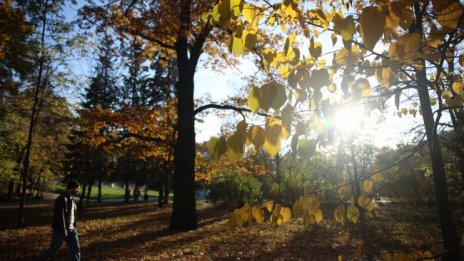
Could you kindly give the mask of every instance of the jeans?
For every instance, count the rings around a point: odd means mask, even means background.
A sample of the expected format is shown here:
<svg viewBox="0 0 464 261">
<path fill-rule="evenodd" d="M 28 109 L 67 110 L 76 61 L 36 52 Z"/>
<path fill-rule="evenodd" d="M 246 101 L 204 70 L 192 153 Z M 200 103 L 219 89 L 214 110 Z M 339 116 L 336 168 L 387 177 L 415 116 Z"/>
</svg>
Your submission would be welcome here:
<svg viewBox="0 0 464 261">
<path fill-rule="evenodd" d="M 55 256 L 58 252 L 64 240 L 69 248 L 69 260 L 80 261 L 80 247 L 78 237 L 78 233 L 75 228 L 67 232 L 69 234 L 65 236 L 53 228 L 53 231 L 50 245 L 47 251 L 40 255 L 37 259 L 39 261 L 45 260 L 49 260 Z"/>
</svg>

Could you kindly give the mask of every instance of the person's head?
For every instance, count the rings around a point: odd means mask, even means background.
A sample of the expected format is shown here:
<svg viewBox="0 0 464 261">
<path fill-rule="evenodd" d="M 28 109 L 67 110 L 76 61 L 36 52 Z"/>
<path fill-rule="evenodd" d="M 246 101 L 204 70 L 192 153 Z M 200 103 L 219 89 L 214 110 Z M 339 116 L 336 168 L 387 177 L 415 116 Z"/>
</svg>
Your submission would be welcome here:
<svg viewBox="0 0 464 261">
<path fill-rule="evenodd" d="M 79 182 L 73 179 L 69 181 L 68 182 L 66 188 L 67 193 L 70 195 L 76 195 L 78 193 L 80 185 Z"/>
</svg>

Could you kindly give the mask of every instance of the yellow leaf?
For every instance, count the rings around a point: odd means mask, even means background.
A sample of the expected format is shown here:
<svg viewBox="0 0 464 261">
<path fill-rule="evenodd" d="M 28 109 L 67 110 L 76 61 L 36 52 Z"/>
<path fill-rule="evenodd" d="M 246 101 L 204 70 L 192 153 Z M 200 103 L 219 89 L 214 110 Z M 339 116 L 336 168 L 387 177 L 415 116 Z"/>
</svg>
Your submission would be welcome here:
<svg viewBox="0 0 464 261">
<path fill-rule="evenodd" d="M 227 150 L 226 152 L 229 159 L 234 162 L 241 160 L 243 153 L 243 148 L 245 143 L 245 139 L 246 137 L 243 133 L 242 131 L 238 131 L 231 136 L 227 139 Z"/>
<path fill-rule="evenodd" d="M 248 137 L 253 145 L 257 148 L 261 147 L 264 144 L 265 140 L 265 133 L 264 129 L 259 126 L 252 126 L 249 131 L 248 136 Z"/>
<path fill-rule="evenodd" d="M 367 49 L 373 50 L 376 44 L 382 35 L 384 31 L 386 23 L 386 18 L 385 13 L 381 11 L 380 7 L 375 7 L 367 7 L 362 10 L 362 14 L 360 16 L 360 31 L 363 42 Z"/>
<path fill-rule="evenodd" d="M 242 39 L 246 48 L 250 50 L 254 48 L 257 42 L 257 36 L 255 32 L 253 31 L 244 31 L 242 37 Z"/>
<path fill-rule="evenodd" d="M 357 63 L 358 59 L 355 54 L 354 56 L 348 49 L 344 48 L 341 48 L 336 54 L 334 60 L 335 64 L 342 65 L 351 65 Z"/>
<path fill-rule="evenodd" d="M 454 82 L 453 82 L 452 86 L 452 90 L 456 93 L 459 94 L 463 91 L 464 87 L 464 85 L 462 81 L 463 80 L 459 80 Z"/>
<path fill-rule="evenodd" d="M 458 27 L 459 23 L 464 11 L 463 12 L 463 7 L 459 0 L 455 0 L 451 1 L 445 1 L 448 2 L 447 6 L 438 12 L 438 16 L 437 19 L 440 24 L 449 32 L 456 29 Z"/>
<path fill-rule="evenodd" d="M 230 0 L 222 0 L 217 4 L 219 5 L 218 10 L 221 15 L 226 17 L 230 16 Z"/>
<path fill-rule="evenodd" d="M 414 261 L 415 259 L 413 257 L 406 253 L 402 252 L 398 253 L 396 253 L 393 255 L 393 259 L 391 260 L 396 261 Z"/>
<path fill-rule="evenodd" d="M 243 6 L 243 4 L 242 0 L 230 0 L 230 11 L 232 18 L 237 18 L 241 14 Z"/>
<path fill-rule="evenodd" d="M 382 69 L 381 82 L 384 86 L 388 88 L 389 87 L 393 84 L 396 79 L 396 75 L 391 67 L 387 67 Z"/>
<path fill-rule="evenodd" d="M 310 44 L 309 48 L 310 54 L 313 58 L 317 60 L 320 56 L 322 53 L 322 44 L 319 42 L 314 42 L 314 38 L 312 37 L 310 40 Z"/>
<path fill-rule="evenodd" d="M 464 54 L 460 54 L 459 57 L 459 64 L 462 66 L 460 67 L 464 67 Z"/>
<path fill-rule="evenodd" d="M 340 187 L 337 192 L 338 192 L 338 195 L 340 199 L 342 199 L 346 198 L 349 192 L 349 190 L 348 186 L 342 186 L 344 187 Z"/>
<path fill-rule="evenodd" d="M 332 33 L 331 38 L 333 46 L 335 46 L 337 42 L 338 39 L 336 34 L 334 33 Z"/>
<path fill-rule="evenodd" d="M 219 157 L 227 151 L 227 147 L 226 140 L 224 137 L 220 137 L 219 139 L 213 136 L 207 144 L 208 151 L 212 158 L 215 159 L 219 158 Z"/>
<path fill-rule="evenodd" d="M 269 118 L 266 120 L 265 133 L 265 142 L 263 146 L 264 150 L 271 156 L 275 156 L 278 152 L 280 149 L 281 144 L 280 139 L 280 135 L 282 130 L 282 126 L 280 121 L 278 119 L 274 118 Z"/>
<path fill-rule="evenodd" d="M 248 4 L 244 4 L 242 11 L 242 14 L 248 23 L 253 23 L 253 21 L 255 18 L 256 14 L 255 7 L 252 5 Z"/>
<path fill-rule="evenodd" d="M 256 112 L 260 109 L 260 105 L 259 102 L 261 98 L 261 90 L 257 87 L 252 87 L 249 92 L 248 99 L 248 105 L 250 109 L 252 112 Z"/>
<path fill-rule="evenodd" d="M 287 99 L 285 87 L 283 85 L 273 81 L 267 84 L 264 84 L 261 88 L 261 96 L 259 102 L 260 106 L 267 112 L 270 108 L 277 110 L 284 104 Z"/>
<path fill-rule="evenodd" d="M 311 75 L 309 79 L 309 86 L 310 86 L 315 89 L 320 89 L 320 88 L 329 84 L 330 84 L 330 77 L 328 71 L 325 69 L 322 69 L 318 70 L 313 70 Z"/>
<path fill-rule="evenodd" d="M 291 220 L 292 214 L 291 216 L 291 211 L 290 209 L 286 207 L 282 207 L 280 211 L 280 216 L 277 222 L 278 224 L 279 225 L 280 225 L 287 222 Z"/>
<path fill-rule="evenodd" d="M 291 34 L 287 37 L 286 42 L 284 48 L 284 50 L 287 62 L 288 61 L 293 61 L 295 57 L 296 53 L 295 55 L 294 49 L 292 45 L 296 38 L 296 36 L 295 34 Z"/>
<path fill-rule="evenodd" d="M 403 62 L 410 62 L 415 59 L 419 55 L 419 51 L 421 46 L 421 41 L 420 34 L 416 32 L 412 33 L 408 33 L 398 38 L 397 42 L 390 44 L 389 49 L 389 55 L 392 59 L 397 60 Z"/>
<path fill-rule="evenodd" d="M 435 106 L 437 102 L 437 98 L 432 98 L 431 97 L 430 102 L 433 107 L 434 104 Z"/>
<path fill-rule="evenodd" d="M 318 224 L 323 220 L 323 214 L 321 210 L 319 208 L 314 215 L 313 213 L 314 217 L 315 223 Z"/>
<path fill-rule="evenodd" d="M 267 209 L 269 213 L 271 213 L 273 209 L 274 203 L 273 201 L 268 201 L 264 203 L 265 208 Z"/>
<path fill-rule="evenodd" d="M 354 84 L 353 85 L 353 94 L 355 97 L 356 98 L 362 98 L 370 96 L 372 91 L 371 88 L 370 84 L 368 80 L 364 78 L 359 78 L 361 79 L 356 80 Z"/>
<path fill-rule="evenodd" d="M 249 224 L 251 225 L 251 220 L 252 216 L 250 212 L 251 212 L 251 208 L 246 204 L 245 206 L 240 209 L 240 217 L 242 226 L 243 226 L 248 223 Z"/>
<path fill-rule="evenodd" d="M 233 55 L 237 57 L 242 55 L 244 52 L 244 45 L 242 39 L 238 37 L 234 36 L 232 38 L 232 51 Z"/>
<path fill-rule="evenodd" d="M 388 252 L 386 250 L 382 250 L 381 252 L 380 250 L 380 257 L 381 257 L 383 261 L 392 261 L 392 255 Z"/>
<path fill-rule="evenodd" d="M 387 9 L 386 26 L 388 28 L 394 30 L 396 26 L 400 25 L 403 30 L 408 30 L 413 21 L 413 15 L 412 8 L 410 3 L 399 1 L 388 3 Z"/>
<path fill-rule="evenodd" d="M 302 12 L 298 12 L 298 20 L 305 36 L 305 37 L 309 38 L 310 37 L 309 30 L 308 26 L 307 26 L 304 16 L 300 13 Z"/>
<path fill-rule="evenodd" d="M 289 75 L 290 73 L 288 66 L 284 65 L 286 64 L 281 64 L 279 67 L 279 75 L 280 75 L 282 79 L 286 79 Z"/>
<path fill-rule="evenodd" d="M 252 209 L 252 214 L 257 224 L 262 224 L 264 221 L 264 212 L 261 208 L 254 206 Z"/>
<path fill-rule="evenodd" d="M 317 144 L 316 140 L 313 140 L 303 139 L 299 141 L 298 146 L 298 151 L 299 155 L 305 157 L 305 159 L 310 159 L 314 154 L 316 150 L 316 146 Z"/>
<path fill-rule="evenodd" d="M 371 198 L 364 196 L 359 196 L 358 198 L 358 202 L 359 206 L 365 209 L 370 212 L 374 210 L 375 206 L 375 204 Z"/>
<path fill-rule="evenodd" d="M 359 218 L 359 209 L 357 207 L 350 205 L 347 210 L 347 219 L 352 222 L 355 223 L 357 223 Z"/>
<path fill-rule="evenodd" d="M 343 206 L 338 206 L 335 211 L 334 214 L 334 216 L 335 220 L 343 225 L 345 222 L 345 207 Z"/>
<path fill-rule="evenodd" d="M 373 182 L 369 180 L 365 180 L 364 182 L 363 180 L 363 190 L 367 193 L 371 193 L 373 189 L 374 185 L 374 183 Z"/>
<path fill-rule="evenodd" d="M 295 218 L 297 218 L 302 217 L 304 212 L 303 213 L 303 208 L 301 204 L 301 201 L 297 200 L 293 205 L 293 214 Z"/>
<path fill-rule="evenodd" d="M 342 36 L 343 43 L 345 48 L 349 50 L 351 50 L 351 46 L 353 38 L 353 35 L 355 31 L 355 25 L 354 20 L 352 15 L 350 15 L 345 18 L 344 19 L 340 13 L 336 13 L 333 19 L 335 33 L 336 33 Z M 333 44 L 335 45 L 334 40 L 332 37 Z"/>
</svg>

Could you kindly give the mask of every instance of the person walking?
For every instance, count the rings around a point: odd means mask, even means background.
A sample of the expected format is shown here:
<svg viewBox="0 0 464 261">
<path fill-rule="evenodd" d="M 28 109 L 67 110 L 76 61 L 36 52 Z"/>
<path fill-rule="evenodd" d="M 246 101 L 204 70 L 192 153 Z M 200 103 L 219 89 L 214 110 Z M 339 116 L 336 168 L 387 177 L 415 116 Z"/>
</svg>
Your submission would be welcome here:
<svg viewBox="0 0 464 261">
<path fill-rule="evenodd" d="M 49 260 L 57 254 L 63 242 L 66 242 L 69 249 L 69 256 L 70 260 L 79 261 L 81 256 L 78 236 L 78 232 L 76 228 L 76 212 L 77 208 L 73 198 L 79 191 L 80 185 L 76 180 L 70 180 L 67 184 L 65 192 L 58 196 L 54 205 L 54 214 L 52 226 L 53 231 L 49 248 L 36 259 L 39 260 Z"/>
</svg>

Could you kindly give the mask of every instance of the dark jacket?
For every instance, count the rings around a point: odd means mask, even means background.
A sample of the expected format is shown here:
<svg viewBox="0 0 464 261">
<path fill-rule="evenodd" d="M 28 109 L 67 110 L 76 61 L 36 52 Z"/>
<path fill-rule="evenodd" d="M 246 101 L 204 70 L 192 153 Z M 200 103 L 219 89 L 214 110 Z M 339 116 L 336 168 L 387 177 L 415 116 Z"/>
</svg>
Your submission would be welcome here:
<svg viewBox="0 0 464 261">
<path fill-rule="evenodd" d="M 52 226 L 52 228 L 56 230 L 62 234 L 62 235 L 67 236 L 70 223 L 71 208 L 75 207 L 73 200 L 65 191 L 64 193 L 57 197 L 55 201 L 54 210 L 54 216 Z M 74 216 L 76 219 L 76 212 L 74 212 Z M 76 227 L 76 222 L 74 222 L 74 227 Z"/>
</svg>

